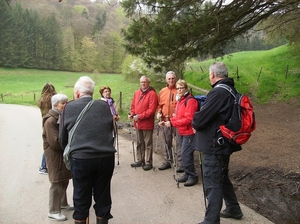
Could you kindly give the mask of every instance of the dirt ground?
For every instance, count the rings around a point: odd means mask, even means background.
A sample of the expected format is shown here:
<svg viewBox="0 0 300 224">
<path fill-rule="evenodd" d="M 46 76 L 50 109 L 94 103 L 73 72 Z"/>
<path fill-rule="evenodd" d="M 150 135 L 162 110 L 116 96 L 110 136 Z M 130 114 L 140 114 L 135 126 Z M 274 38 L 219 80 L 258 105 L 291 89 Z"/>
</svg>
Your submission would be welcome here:
<svg viewBox="0 0 300 224">
<path fill-rule="evenodd" d="M 287 103 L 271 103 L 263 105 L 254 105 L 256 118 L 257 127 L 249 141 L 243 146 L 243 150 L 235 153 L 231 156 L 230 173 L 231 180 L 234 184 L 239 201 L 275 223 L 295 224 L 300 222 L 300 139 L 298 133 L 300 129 L 300 103 L 299 99 L 294 99 Z M 195 158 L 196 170 L 200 170 L 199 161 Z M 159 147 L 163 147 L 160 140 Z M 126 126 L 126 124 L 120 124 L 120 126 Z"/>
</svg>

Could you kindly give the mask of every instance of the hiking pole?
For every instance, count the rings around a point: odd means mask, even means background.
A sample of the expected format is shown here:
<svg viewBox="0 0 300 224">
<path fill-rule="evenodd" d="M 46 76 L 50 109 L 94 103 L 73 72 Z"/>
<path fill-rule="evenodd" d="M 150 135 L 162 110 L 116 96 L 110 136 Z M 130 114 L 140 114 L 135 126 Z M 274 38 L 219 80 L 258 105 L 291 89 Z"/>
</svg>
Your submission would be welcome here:
<svg viewBox="0 0 300 224">
<path fill-rule="evenodd" d="M 172 146 L 171 146 L 173 157 L 174 168 L 173 171 L 173 173 L 174 171 L 173 176 L 177 184 L 178 189 L 179 188 L 178 175 L 177 171 L 176 171 L 178 163 L 177 165 L 177 151 L 176 136 L 176 132 L 175 130 L 173 137 Z M 175 150 L 174 148 L 173 144 L 174 146 L 175 144 Z M 175 157 L 175 153 L 176 151 L 176 155 Z M 171 126 L 170 128 L 172 128 Z"/>
<path fill-rule="evenodd" d="M 155 171 L 155 156 L 156 158 L 155 154 L 157 153 L 158 142 L 159 134 L 159 128 L 160 128 L 158 124 L 157 126 L 157 133 L 156 140 L 156 144 L 153 157 L 153 171 Z"/>
<path fill-rule="evenodd" d="M 201 156 L 201 152 L 199 151 L 198 150 L 199 157 L 200 169 L 202 181 L 203 191 L 205 205 L 206 211 L 207 209 L 207 203 L 206 199 L 204 186 L 203 175 L 203 165 Z"/>
<path fill-rule="evenodd" d="M 131 119 L 129 122 L 130 126 L 130 130 L 132 141 L 132 149 L 133 153 L 134 163 L 136 163 L 135 151 L 134 147 L 134 143 L 133 130 Z M 136 170 L 136 165 L 135 168 Z"/>
<path fill-rule="evenodd" d="M 118 133 L 118 124 L 119 123 L 115 122 L 116 132 L 116 136 L 117 150 L 117 156 L 118 160 L 117 165 L 121 164 L 119 162 L 120 155 L 119 152 L 119 148 Z"/>
<path fill-rule="evenodd" d="M 143 159 L 143 154 L 142 156 L 143 153 L 141 149 L 141 145 L 139 133 L 138 125 L 138 121 L 135 121 L 136 123 L 135 122 L 136 126 L 136 132 L 137 142 L 140 147 L 139 148 L 140 152 L 140 156 L 141 158 L 140 159 L 142 164 L 142 168 L 144 168 L 144 163 L 142 157 Z"/>
</svg>

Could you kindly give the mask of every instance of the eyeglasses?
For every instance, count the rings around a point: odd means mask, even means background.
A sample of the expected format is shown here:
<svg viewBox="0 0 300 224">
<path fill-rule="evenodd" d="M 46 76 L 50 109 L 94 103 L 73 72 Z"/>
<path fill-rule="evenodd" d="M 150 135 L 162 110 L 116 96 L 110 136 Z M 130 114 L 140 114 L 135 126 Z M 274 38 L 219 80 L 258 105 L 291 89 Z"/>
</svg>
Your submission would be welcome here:
<svg viewBox="0 0 300 224">
<path fill-rule="evenodd" d="M 180 90 L 185 89 L 185 87 L 177 87 L 176 90 Z"/>
</svg>

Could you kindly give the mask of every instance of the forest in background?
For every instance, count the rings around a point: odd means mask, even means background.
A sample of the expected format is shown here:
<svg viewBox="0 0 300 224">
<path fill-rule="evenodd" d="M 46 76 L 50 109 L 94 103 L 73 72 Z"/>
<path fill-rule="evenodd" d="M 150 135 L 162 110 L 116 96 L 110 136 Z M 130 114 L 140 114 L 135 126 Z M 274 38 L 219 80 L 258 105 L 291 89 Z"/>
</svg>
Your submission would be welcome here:
<svg viewBox="0 0 300 224">
<path fill-rule="evenodd" d="M 10 6 L 7 5 L 5 0 L 0 0 L 0 27 L 1 31 L 0 36 L 0 66 L 9 67 L 39 68 L 46 69 L 76 71 L 120 73 L 121 69 L 121 65 L 126 55 L 125 50 L 122 46 L 122 39 L 120 33 L 120 29 L 129 23 L 129 19 L 126 19 L 119 4 L 111 5 L 104 1 L 94 3 L 87 0 L 64 1 L 60 2 L 56 1 L 44 0 L 35 1 L 31 0 L 23 1 L 10 1 Z"/>
<path fill-rule="evenodd" d="M 12 0 L 8 1 L 9 5 L 6 4 L 7 0 L 0 0 L 0 66 L 7 67 L 15 67 L 32 68 L 83 72 L 118 73 L 122 73 L 122 64 L 125 62 L 128 66 L 134 59 L 125 60 L 128 55 L 125 50 L 124 45 L 124 40 L 121 33 L 121 29 L 126 28 L 130 23 L 118 1 L 112 1 L 98 0 L 94 1 L 84 0 L 65 0 L 61 2 L 50 0 L 30 0 L 24 1 Z M 246 50 L 263 50 L 270 49 L 279 45 L 265 43 L 263 33 L 252 33 L 249 38 L 241 38 L 237 40 L 235 47 L 226 49 L 227 53 Z"/>
</svg>

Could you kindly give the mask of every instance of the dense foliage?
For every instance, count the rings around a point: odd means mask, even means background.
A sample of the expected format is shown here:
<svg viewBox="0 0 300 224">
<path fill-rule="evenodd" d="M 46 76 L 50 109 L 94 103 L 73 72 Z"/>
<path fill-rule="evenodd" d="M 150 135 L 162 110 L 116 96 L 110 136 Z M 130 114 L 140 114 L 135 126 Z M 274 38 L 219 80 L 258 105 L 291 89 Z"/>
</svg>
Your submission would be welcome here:
<svg viewBox="0 0 300 224">
<path fill-rule="evenodd" d="M 241 36 L 261 22 L 275 15 L 286 15 L 292 12 L 299 12 L 299 0 L 280 0 L 276 1 L 254 0 L 248 0 L 244 1 L 236 0 L 229 1 L 219 0 L 214 1 L 184 0 L 173 1 L 167 0 L 142 0 L 138 1 L 132 0 L 123 0 L 122 4 L 128 17 L 132 18 L 132 23 L 128 28 L 123 30 L 127 42 L 126 48 L 130 53 L 141 57 L 150 65 L 160 70 L 176 65 L 180 65 L 190 57 L 209 56 L 215 57 L 224 55 L 226 47 L 234 42 L 236 37 Z"/>
<path fill-rule="evenodd" d="M 125 50 L 122 46 L 122 41 L 120 30 L 126 23 L 126 19 L 118 5 L 112 6 L 106 2 L 94 3 L 90 1 L 83 1 L 79 0 L 63 2 L 42 0 L 37 1 L 27 0 L 29 1 L 0 0 L 0 66 L 50 69 L 76 71 L 86 71 L 90 72 L 95 71 L 117 73 L 121 72 L 121 66 L 125 56 Z"/>
</svg>

